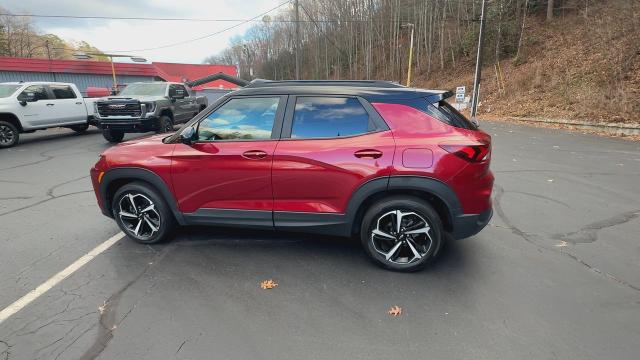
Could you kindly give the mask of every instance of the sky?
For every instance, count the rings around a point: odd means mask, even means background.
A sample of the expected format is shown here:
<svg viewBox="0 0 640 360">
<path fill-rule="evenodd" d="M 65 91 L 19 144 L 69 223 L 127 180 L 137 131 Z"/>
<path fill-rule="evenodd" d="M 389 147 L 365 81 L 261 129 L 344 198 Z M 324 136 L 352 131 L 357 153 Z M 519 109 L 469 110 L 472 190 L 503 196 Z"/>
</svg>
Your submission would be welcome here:
<svg viewBox="0 0 640 360">
<path fill-rule="evenodd" d="M 159 21 L 46 18 L 31 18 L 41 32 L 55 34 L 66 40 L 73 41 L 83 40 L 104 52 L 123 51 L 128 55 L 144 57 L 150 61 L 188 63 L 202 63 L 207 56 L 216 54 L 225 49 L 233 36 L 241 36 L 253 23 L 244 24 L 233 29 L 204 39 L 181 45 L 154 50 L 142 50 L 196 38 L 219 31 L 239 23 L 237 22 L 207 22 Z M 193 0 L 186 1 L 168 0 L 62 0 L 49 1 L 42 0 L 2 0 L 2 7 L 15 14 L 31 14 L 130 17 L 156 17 L 218 19 L 248 19 L 267 11 L 285 2 L 286 0 Z M 288 4 L 269 14 L 286 9 Z"/>
</svg>

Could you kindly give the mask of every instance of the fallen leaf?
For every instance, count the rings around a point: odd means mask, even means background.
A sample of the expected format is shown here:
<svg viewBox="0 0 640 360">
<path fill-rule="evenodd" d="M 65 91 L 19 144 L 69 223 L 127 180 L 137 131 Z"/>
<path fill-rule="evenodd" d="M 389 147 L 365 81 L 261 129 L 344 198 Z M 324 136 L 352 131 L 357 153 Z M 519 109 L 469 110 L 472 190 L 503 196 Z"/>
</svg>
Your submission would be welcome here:
<svg viewBox="0 0 640 360">
<path fill-rule="evenodd" d="M 107 304 L 105 300 L 103 303 L 103 304 L 104 305 L 98 306 L 99 313 L 102 315 L 105 311 L 107 307 Z"/>
<path fill-rule="evenodd" d="M 402 308 L 396 305 L 396 306 L 391 307 L 387 314 L 389 314 L 395 317 L 396 316 L 398 316 L 402 314 Z"/>
<path fill-rule="evenodd" d="M 568 243 L 565 241 L 560 241 L 560 243 L 553 245 L 556 247 L 564 247 L 568 246 Z"/>
<path fill-rule="evenodd" d="M 278 286 L 279 285 L 272 280 L 273 279 L 270 279 L 262 281 L 260 285 L 262 289 L 272 289 Z"/>
</svg>

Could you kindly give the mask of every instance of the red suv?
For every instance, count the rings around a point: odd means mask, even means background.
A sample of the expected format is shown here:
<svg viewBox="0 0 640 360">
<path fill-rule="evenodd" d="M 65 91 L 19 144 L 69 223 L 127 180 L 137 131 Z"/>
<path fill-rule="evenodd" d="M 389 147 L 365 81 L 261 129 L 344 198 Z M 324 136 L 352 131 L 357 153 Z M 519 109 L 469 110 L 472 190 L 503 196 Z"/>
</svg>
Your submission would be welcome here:
<svg viewBox="0 0 640 360">
<path fill-rule="evenodd" d="M 490 170 L 490 136 L 475 126 L 446 102 L 451 92 L 414 89 L 383 81 L 271 81 L 259 80 L 221 98 L 170 136 L 160 135 L 123 143 L 104 152 L 90 172 L 99 205 L 105 215 L 114 218 L 121 229 L 132 239 L 147 244 L 169 239 L 176 225 L 200 225 L 231 226 L 309 232 L 349 237 L 358 235 L 368 255 L 381 265 L 394 270 L 410 271 L 422 268 L 437 255 L 446 235 L 458 239 L 475 235 L 488 223 L 492 214 L 491 193 L 494 178 Z"/>
</svg>

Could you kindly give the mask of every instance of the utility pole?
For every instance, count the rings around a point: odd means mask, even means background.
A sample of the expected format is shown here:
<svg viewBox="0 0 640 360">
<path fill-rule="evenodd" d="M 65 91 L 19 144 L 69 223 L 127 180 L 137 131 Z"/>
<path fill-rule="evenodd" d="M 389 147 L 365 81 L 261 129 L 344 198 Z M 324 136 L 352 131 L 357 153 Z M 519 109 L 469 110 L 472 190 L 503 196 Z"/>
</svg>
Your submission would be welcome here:
<svg viewBox="0 0 640 360">
<path fill-rule="evenodd" d="M 485 0 L 483 0 L 481 8 L 480 27 L 478 43 L 477 57 L 474 82 L 472 102 L 471 115 L 472 120 L 476 121 L 477 108 L 479 101 L 479 90 L 481 74 L 482 62 L 483 35 L 484 30 L 485 12 Z"/>
<path fill-rule="evenodd" d="M 414 28 L 415 28 L 414 24 L 410 23 L 409 23 L 404 26 L 406 27 L 410 27 L 411 29 L 410 41 L 409 58 L 407 74 L 407 82 L 405 86 L 410 87 L 411 82 L 412 64 L 413 52 L 414 32 Z"/>
<path fill-rule="evenodd" d="M 295 0 L 295 74 L 296 80 L 300 80 L 300 60 L 299 51 L 300 43 L 299 45 L 300 40 L 300 36 L 299 7 L 299 0 Z"/>
</svg>

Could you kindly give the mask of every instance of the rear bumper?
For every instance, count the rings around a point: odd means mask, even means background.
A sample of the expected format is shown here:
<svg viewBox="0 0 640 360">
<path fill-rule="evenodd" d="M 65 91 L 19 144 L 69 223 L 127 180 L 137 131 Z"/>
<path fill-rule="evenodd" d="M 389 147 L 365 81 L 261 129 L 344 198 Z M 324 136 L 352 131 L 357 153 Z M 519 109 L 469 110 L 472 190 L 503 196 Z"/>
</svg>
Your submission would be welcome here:
<svg viewBox="0 0 640 360">
<path fill-rule="evenodd" d="M 491 208 L 479 214 L 465 214 L 457 216 L 453 220 L 453 228 L 452 235 L 454 239 L 462 239 L 470 237 L 480 232 L 489 222 L 493 214 L 492 208 Z"/>
</svg>

